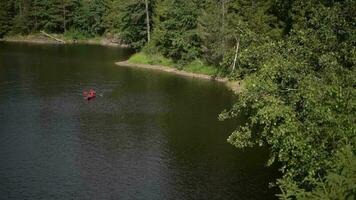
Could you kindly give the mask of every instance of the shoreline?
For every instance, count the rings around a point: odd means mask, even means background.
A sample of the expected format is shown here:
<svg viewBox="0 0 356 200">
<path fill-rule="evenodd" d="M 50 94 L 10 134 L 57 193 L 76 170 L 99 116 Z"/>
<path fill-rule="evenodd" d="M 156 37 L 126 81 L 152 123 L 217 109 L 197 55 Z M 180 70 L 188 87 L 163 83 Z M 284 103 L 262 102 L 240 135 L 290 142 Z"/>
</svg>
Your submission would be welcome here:
<svg viewBox="0 0 356 200">
<path fill-rule="evenodd" d="M 127 61 L 122 61 L 120 62 L 115 62 L 116 65 L 124 67 L 137 68 L 149 69 L 174 74 L 181 76 L 184 76 L 193 78 L 202 79 L 220 82 L 223 83 L 231 90 L 236 94 L 240 93 L 242 88 L 241 85 L 240 81 L 230 81 L 226 78 L 222 78 L 208 75 L 189 72 L 166 66 L 159 65 L 141 64 L 131 63 Z"/>
<path fill-rule="evenodd" d="M 124 67 L 139 68 L 154 70 L 169 73 L 192 78 L 202 79 L 224 83 L 227 88 L 228 88 L 236 94 L 240 93 L 242 89 L 241 81 L 231 81 L 226 78 L 223 78 L 209 75 L 190 72 L 185 71 L 176 69 L 176 68 L 160 65 L 141 64 L 137 63 L 131 63 L 127 61 L 115 62 L 116 65 Z M 115 43 L 105 38 L 101 38 L 98 40 L 91 39 L 85 40 L 80 40 L 75 42 L 66 40 L 64 43 L 44 37 L 10 37 L 6 38 L 0 38 L 0 42 L 28 43 L 37 44 L 54 44 L 67 45 L 80 44 L 99 45 L 103 46 L 112 47 L 129 48 L 129 45 Z"/>
<path fill-rule="evenodd" d="M 61 42 L 51 39 L 39 36 L 37 37 L 30 37 L 22 36 L 20 37 L 14 37 L 2 38 L 1 37 L 0 42 L 8 42 L 23 43 L 42 44 L 58 44 L 62 45 L 73 44 L 81 44 L 98 45 L 111 47 L 130 48 L 130 46 L 125 44 L 121 44 L 114 42 L 113 42 L 106 38 L 94 39 L 80 40 L 76 41 L 70 40 L 65 40 L 65 43 Z"/>
</svg>

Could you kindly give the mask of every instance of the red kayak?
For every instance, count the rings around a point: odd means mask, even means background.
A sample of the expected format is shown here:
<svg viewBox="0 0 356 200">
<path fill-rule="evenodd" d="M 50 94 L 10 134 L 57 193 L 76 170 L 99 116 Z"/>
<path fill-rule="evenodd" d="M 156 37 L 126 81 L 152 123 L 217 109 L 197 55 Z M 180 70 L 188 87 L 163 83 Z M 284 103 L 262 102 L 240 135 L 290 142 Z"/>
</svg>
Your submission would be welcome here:
<svg viewBox="0 0 356 200">
<path fill-rule="evenodd" d="M 96 96 L 96 92 L 92 89 L 90 89 L 88 94 L 86 91 L 83 91 L 83 97 L 87 100 L 89 101 L 90 100 L 95 98 Z"/>
</svg>

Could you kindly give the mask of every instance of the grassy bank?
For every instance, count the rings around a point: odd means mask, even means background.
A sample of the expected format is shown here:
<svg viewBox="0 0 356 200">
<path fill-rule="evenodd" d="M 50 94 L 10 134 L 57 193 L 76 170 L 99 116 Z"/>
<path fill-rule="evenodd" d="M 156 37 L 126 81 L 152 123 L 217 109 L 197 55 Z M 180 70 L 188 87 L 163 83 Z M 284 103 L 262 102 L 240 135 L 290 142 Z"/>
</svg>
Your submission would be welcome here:
<svg viewBox="0 0 356 200">
<path fill-rule="evenodd" d="M 204 65 L 204 63 L 199 60 L 196 60 L 186 65 L 180 66 L 174 62 L 170 59 L 164 57 L 164 56 L 156 54 L 157 55 L 149 55 L 141 52 L 133 55 L 128 61 L 121 62 L 115 63 L 120 66 L 135 67 L 158 70 L 179 75 L 187 76 L 195 78 L 208 79 L 217 81 L 225 83 L 227 87 L 231 89 L 233 92 L 237 93 L 241 92 L 242 86 L 241 81 L 234 81 L 227 79 L 229 78 L 219 76 L 219 72 L 217 68 L 208 65 Z"/>
<path fill-rule="evenodd" d="M 215 67 L 207 65 L 206 65 L 202 62 L 200 60 L 196 60 L 192 62 L 185 65 L 181 66 L 175 63 L 170 59 L 166 58 L 161 55 L 148 55 L 144 53 L 140 52 L 142 53 L 137 53 L 132 56 L 128 61 L 129 63 L 136 64 L 141 64 L 158 65 L 176 68 L 183 71 L 200 74 L 208 75 L 212 76 L 216 76 L 218 75 L 218 71 Z"/>
</svg>

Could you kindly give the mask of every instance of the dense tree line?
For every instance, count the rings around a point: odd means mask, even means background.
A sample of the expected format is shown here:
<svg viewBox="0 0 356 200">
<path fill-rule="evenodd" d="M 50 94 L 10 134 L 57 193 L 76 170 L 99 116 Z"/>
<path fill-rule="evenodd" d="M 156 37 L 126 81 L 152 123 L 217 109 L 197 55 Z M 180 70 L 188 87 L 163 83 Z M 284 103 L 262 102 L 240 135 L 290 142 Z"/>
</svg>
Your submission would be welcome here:
<svg viewBox="0 0 356 200">
<path fill-rule="evenodd" d="M 223 119 L 236 116 L 238 112 L 249 112 L 251 116 L 245 126 L 239 128 L 229 137 L 228 141 L 239 148 L 261 145 L 271 146 L 271 153 L 270 164 L 277 159 L 282 165 L 283 177 L 278 180 L 282 199 L 356 199 L 356 161 L 355 90 L 355 49 L 355 12 L 356 6 L 355 1 L 295 1 L 282 1 L 275 5 L 271 11 L 272 16 L 266 16 L 257 20 L 269 25 L 274 17 L 282 22 L 281 30 L 276 30 L 273 26 L 265 27 L 262 33 L 249 24 L 240 38 L 246 43 L 238 57 L 239 76 L 245 76 L 244 92 L 240 94 L 237 102 L 230 111 L 224 112 L 219 116 Z"/>
<path fill-rule="evenodd" d="M 41 30 L 57 33 L 74 32 L 90 36 L 109 34 L 117 35 L 123 41 L 150 54 L 160 54 L 179 63 L 185 63 L 198 60 L 217 67 L 222 74 L 237 79 L 244 79 L 244 89 L 232 109 L 221 114 L 220 119 L 236 117 L 239 112 L 248 112 L 251 116 L 245 126 L 238 128 L 227 140 L 240 149 L 257 145 L 265 145 L 271 148 L 270 164 L 277 160 L 282 166 L 283 175 L 277 183 L 281 191 L 280 199 L 356 199 L 356 149 L 355 92 L 356 30 L 355 23 L 356 3 L 352 0 L 186 0 L 1 0 L 0 5 L 0 36 L 15 34 L 27 34 Z"/>
<path fill-rule="evenodd" d="M 7 34 L 29 34 L 40 30 L 44 30 L 53 33 L 64 33 L 67 31 L 72 29 L 91 36 L 104 34 L 106 28 L 106 24 L 104 20 L 108 12 L 111 0 L 2 0 L 0 4 L 0 26 L 1 24 L 0 36 L 3 36 Z"/>
</svg>

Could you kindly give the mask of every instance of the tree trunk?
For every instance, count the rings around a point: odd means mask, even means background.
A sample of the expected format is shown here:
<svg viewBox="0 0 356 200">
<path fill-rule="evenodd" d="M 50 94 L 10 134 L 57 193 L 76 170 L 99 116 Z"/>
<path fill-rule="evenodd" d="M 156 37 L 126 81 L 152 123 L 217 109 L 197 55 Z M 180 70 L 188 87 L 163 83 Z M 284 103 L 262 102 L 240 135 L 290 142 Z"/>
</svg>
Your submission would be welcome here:
<svg viewBox="0 0 356 200">
<path fill-rule="evenodd" d="M 146 15 L 147 31 L 147 41 L 150 42 L 150 26 L 149 11 L 149 7 L 148 0 L 145 0 L 145 9 Z"/>
<path fill-rule="evenodd" d="M 225 49 L 225 0 L 221 0 L 222 6 L 222 19 L 221 21 L 222 25 L 221 23 L 222 38 L 220 39 L 222 39 L 221 43 L 222 41 L 222 49 L 224 53 Z"/>
<path fill-rule="evenodd" d="M 19 15 L 22 16 L 23 16 L 23 14 L 22 5 L 23 1 L 20 1 L 19 4 Z"/>
<path fill-rule="evenodd" d="M 34 15 L 35 25 L 34 30 L 37 31 L 38 27 L 38 23 L 37 16 L 38 14 L 37 9 L 37 5 L 35 6 L 34 7 L 35 17 Z"/>
<path fill-rule="evenodd" d="M 237 59 L 239 47 L 239 44 L 240 40 L 236 38 L 236 48 L 234 60 L 232 68 L 232 71 L 234 71 L 236 66 Z"/>
<path fill-rule="evenodd" d="M 222 0 L 222 26 L 224 29 L 225 21 L 225 0 Z"/>
<path fill-rule="evenodd" d="M 63 25 L 64 33 L 66 33 L 66 11 L 65 0 L 62 0 L 62 4 L 63 14 Z"/>
</svg>

